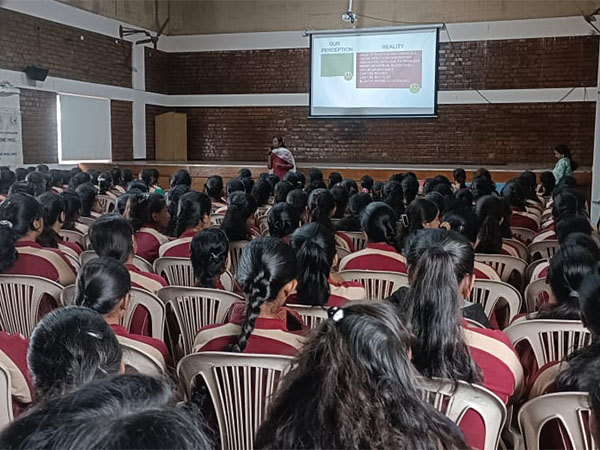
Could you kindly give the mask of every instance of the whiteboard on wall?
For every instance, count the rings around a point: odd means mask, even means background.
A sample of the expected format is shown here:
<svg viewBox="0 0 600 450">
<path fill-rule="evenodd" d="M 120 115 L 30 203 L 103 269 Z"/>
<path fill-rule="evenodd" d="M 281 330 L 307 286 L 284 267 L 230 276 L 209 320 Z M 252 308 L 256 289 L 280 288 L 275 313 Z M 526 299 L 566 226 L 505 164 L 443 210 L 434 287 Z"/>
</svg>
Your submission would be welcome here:
<svg viewBox="0 0 600 450">
<path fill-rule="evenodd" d="M 103 98 L 58 94 L 58 109 L 57 107 L 59 162 L 92 161 L 109 161 L 111 157 L 111 131 L 110 100 Z"/>
</svg>

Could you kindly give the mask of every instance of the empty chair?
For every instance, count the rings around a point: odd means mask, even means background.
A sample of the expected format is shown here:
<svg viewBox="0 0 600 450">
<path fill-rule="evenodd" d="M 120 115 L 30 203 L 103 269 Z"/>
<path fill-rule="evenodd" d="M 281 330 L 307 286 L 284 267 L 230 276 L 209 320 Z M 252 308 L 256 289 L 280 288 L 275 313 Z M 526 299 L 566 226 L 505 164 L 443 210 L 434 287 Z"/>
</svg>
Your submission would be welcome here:
<svg viewBox="0 0 600 450">
<path fill-rule="evenodd" d="M 78 243 L 81 247 L 85 249 L 85 235 L 77 231 L 68 230 L 64 229 L 59 230 L 59 234 L 65 241 Z"/>
<path fill-rule="evenodd" d="M 532 282 L 527 285 L 524 296 L 527 312 L 534 312 L 538 310 L 539 305 L 548 301 L 550 297 L 551 288 L 547 283 L 547 279 L 539 279 Z"/>
<path fill-rule="evenodd" d="M 353 247 L 355 252 L 362 250 L 366 247 L 367 243 L 367 238 L 363 232 L 354 232 L 344 231 L 343 233 L 351 239 Z"/>
<path fill-rule="evenodd" d="M 522 242 L 526 245 L 529 245 L 532 241 L 535 234 L 535 232 L 527 228 L 517 227 L 511 227 L 511 231 L 513 236 Z"/>
<path fill-rule="evenodd" d="M 242 252 L 244 248 L 248 245 L 249 241 L 234 241 L 230 243 L 230 259 L 231 267 L 230 269 L 233 274 L 237 274 L 237 269 Z"/>
<path fill-rule="evenodd" d="M 569 354 L 586 346 L 591 342 L 591 334 L 583 325 L 580 321 L 566 320 L 535 319 L 533 320 L 526 320 L 513 324 L 505 329 L 504 332 L 515 348 L 521 341 L 527 341 L 532 349 L 539 368 L 550 362 L 564 360 Z"/>
<path fill-rule="evenodd" d="M 449 419 L 458 424 L 468 410 L 474 410 L 480 415 L 484 422 L 485 430 L 485 437 L 484 450 L 495 450 L 498 445 L 501 431 L 504 425 L 507 413 L 504 403 L 492 392 L 480 386 L 474 385 L 461 381 L 456 382 L 447 380 L 419 378 L 419 386 L 424 400 L 430 403 L 438 410 L 446 415 Z"/>
<path fill-rule="evenodd" d="M 408 286 L 408 275 L 395 272 L 384 272 L 355 270 L 340 271 L 339 274 L 345 281 L 357 281 L 364 285 L 367 294 L 367 298 L 371 300 L 382 300 L 387 298 L 393 294 L 400 286 Z"/>
<path fill-rule="evenodd" d="M 552 258 L 558 249 L 559 245 L 557 240 L 543 240 L 545 241 L 534 242 L 528 246 L 531 261 L 535 261 L 539 259 L 547 259 Z"/>
<path fill-rule="evenodd" d="M 233 293 L 215 289 L 184 287 L 169 287 L 159 290 L 158 295 L 165 303 L 171 305 L 182 337 L 183 349 L 184 354 L 189 354 L 192 350 L 195 336 L 202 327 L 223 322 L 228 311 L 235 303 L 243 301 L 243 298 Z M 172 338 L 176 335 L 172 330 L 170 334 Z"/>
<path fill-rule="evenodd" d="M 323 321 L 328 319 L 327 307 L 292 304 L 288 304 L 287 308 L 295 312 L 299 315 L 306 326 L 310 329 L 314 329 L 318 327 Z"/>
<path fill-rule="evenodd" d="M 273 356 L 220 352 L 205 352 L 188 355 L 179 362 L 177 371 L 189 400 L 198 376 L 201 377 L 211 396 L 217 417 L 222 449 L 248 450 L 253 448 L 254 435 L 265 418 L 270 402 L 282 376 L 294 359 L 286 356 Z"/>
<path fill-rule="evenodd" d="M 522 259 L 506 255 L 486 254 L 478 254 L 475 254 L 475 260 L 489 265 L 496 270 L 502 281 L 509 283 L 522 292 L 522 285 L 524 280 L 527 263 Z"/>
<path fill-rule="evenodd" d="M 553 419 L 560 421 L 565 431 L 561 436 L 569 441 L 564 447 L 580 450 L 591 450 L 595 448 L 589 428 L 589 417 L 590 409 L 586 393 L 568 392 L 564 393 L 553 393 L 534 398 L 523 405 L 518 416 L 518 420 L 525 442 L 525 447 L 529 450 L 537 450 L 541 448 L 540 435 L 543 426 Z"/>
<path fill-rule="evenodd" d="M 482 280 L 476 279 L 469 300 L 473 302 L 481 304 L 486 315 L 489 319 L 499 301 L 504 300 L 508 306 L 509 311 L 508 316 L 508 324 L 520 311 L 522 300 L 520 293 L 512 286 L 506 283 L 500 281 L 486 280 Z"/>
<path fill-rule="evenodd" d="M 39 277 L 24 275 L 0 275 L 0 329 L 9 333 L 18 333 L 28 338 L 40 317 L 40 307 L 45 296 L 51 296 L 58 306 L 63 287 L 59 284 L 50 280 Z"/>
</svg>

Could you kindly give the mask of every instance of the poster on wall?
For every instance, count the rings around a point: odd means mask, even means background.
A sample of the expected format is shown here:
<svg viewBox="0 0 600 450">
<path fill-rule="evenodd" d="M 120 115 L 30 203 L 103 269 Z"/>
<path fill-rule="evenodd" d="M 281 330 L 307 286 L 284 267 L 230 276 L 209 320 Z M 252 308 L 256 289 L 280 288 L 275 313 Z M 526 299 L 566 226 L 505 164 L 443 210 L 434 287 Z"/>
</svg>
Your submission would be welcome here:
<svg viewBox="0 0 600 450">
<path fill-rule="evenodd" d="M 15 166 L 23 164 L 22 133 L 20 105 L 19 97 L 20 91 L 14 87 L 0 85 L 0 157 L 1 165 Z"/>
</svg>

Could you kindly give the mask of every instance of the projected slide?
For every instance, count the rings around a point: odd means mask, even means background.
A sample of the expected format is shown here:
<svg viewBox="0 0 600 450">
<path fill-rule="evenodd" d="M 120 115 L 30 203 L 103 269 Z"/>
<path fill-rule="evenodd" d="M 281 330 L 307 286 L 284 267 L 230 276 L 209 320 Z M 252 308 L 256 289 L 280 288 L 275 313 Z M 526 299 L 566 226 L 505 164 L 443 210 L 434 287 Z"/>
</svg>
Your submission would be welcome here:
<svg viewBox="0 0 600 450">
<path fill-rule="evenodd" d="M 311 116 L 426 116 L 435 114 L 436 88 L 437 29 L 422 29 L 409 31 L 365 34 L 313 35 L 311 41 Z"/>
</svg>

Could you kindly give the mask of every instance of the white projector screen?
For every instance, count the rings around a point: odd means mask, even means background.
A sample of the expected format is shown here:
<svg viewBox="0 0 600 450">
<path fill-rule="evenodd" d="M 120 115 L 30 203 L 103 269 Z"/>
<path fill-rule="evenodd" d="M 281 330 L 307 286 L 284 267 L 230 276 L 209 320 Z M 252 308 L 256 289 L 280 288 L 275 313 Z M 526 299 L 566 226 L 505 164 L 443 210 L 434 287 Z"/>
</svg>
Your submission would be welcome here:
<svg viewBox="0 0 600 450">
<path fill-rule="evenodd" d="M 86 161 L 107 161 L 111 159 L 111 127 L 110 104 L 109 99 L 61 94 L 58 97 L 58 134 L 59 154 L 61 162 Z"/>
<path fill-rule="evenodd" d="M 311 64 L 310 117 L 421 116 L 435 116 L 437 99 L 437 58 L 438 28 L 414 29 L 362 33 L 320 33 L 311 35 Z"/>
</svg>

